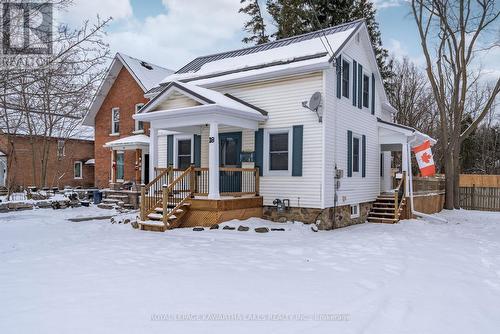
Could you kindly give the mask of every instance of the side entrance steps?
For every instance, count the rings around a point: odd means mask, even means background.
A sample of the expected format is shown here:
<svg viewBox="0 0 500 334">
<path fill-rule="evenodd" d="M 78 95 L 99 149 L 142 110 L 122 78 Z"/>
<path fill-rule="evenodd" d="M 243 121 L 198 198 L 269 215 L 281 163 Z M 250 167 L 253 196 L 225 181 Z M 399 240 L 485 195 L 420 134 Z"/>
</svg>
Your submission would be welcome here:
<svg viewBox="0 0 500 334">
<path fill-rule="evenodd" d="M 367 219 L 368 222 L 377 223 L 395 223 L 399 221 L 398 214 L 395 204 L 395 194 L 382 194 L 378 197 L 374 203 L 372 208 L 369 213 Z"/>
</svg>

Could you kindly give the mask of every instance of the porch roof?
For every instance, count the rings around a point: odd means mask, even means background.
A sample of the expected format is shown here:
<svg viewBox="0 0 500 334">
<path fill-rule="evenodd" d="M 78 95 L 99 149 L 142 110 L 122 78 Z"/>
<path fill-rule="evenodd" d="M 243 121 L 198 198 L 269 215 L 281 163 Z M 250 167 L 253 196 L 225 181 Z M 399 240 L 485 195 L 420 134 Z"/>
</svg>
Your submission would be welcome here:
<svg viewBox="0 0 500 334">
<path fill-rule="evenodd" d="M 253 105 L 235 97 L 229 94 L 223 94 L 219 92 L 188 83 L 176 82 L 172 82 L 162 90 L 163 91 L 154 98 L 141 109 L 140 113 L 133 115 L 133 118 L 140 121 L 145 121 L 156 123 L 153 127 L 162 128 L 175 128 L 181 126 L 187 126 L 205 124 L 212 122 L 248 128 L 257 128 L 258 122 L 267 120 L 267 112 Z M 199 103 L 199 105 L 194 106 L 169 109 L 162 109 L 161 103 L 167 100 L 175 92 L 183 95 Z"/>
<path fill-rule="evenodd" d="M 113 141 L 107 142 L 103 147 L 110 148 L 114 150 L 121 150 L 119 149 L 127 150 L 131 150 L 133 149 L 149 147 L 150 141 L 149 137 L 143 134 L 138 134 L 140 135 L 135 135 L 118 139 Z"/>
<path fill-rule="evenodd" d="M 391 122 L 385 121 L 377 117 L 377 122 L 379 123 L 379 127 L 399 133 L 403 135 L 412 139 L 412 145 L 416 146 L 428 140 L 431 145 L 436 145 L 437 140 L 411 127 Z"/>
</svg>

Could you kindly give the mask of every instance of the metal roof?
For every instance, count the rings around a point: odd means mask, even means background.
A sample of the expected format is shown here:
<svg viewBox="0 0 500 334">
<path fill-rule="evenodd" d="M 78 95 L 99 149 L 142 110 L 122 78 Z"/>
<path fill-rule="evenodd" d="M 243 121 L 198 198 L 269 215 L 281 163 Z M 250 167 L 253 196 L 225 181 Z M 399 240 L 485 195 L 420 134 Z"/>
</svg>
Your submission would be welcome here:
<svg viewBox="0 0 500 334">
<path fill-rule="evenodd" d="M 332 34 L 347 30 L 357 26 L 365 20 L 362 19 L 350 22 L 297 36 L 286 38 L 263 44 L 258 45 L 251 47 L 230 51 L 215 54 L 199 57 L 195 59 L 177 71 L 176 74 L 195 72 L 201 69 L 202 66 L 208 63 L 222 59 L 236 57 L 255 53 L 272 49 L 289 45 L 295 43 L 320 37 L 326 35 Z"/>
</svg>

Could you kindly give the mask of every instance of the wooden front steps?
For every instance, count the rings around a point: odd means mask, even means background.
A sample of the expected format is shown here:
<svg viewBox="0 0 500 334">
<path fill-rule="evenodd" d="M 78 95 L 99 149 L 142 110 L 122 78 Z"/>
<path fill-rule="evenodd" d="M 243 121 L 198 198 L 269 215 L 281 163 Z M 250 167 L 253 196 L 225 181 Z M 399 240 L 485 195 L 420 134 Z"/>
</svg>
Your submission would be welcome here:
<svg viewBox="0 0 500 334">
<path fill-rule="evenodd" d="M 187 212 L 191 206 L 191 202 L 186 202 L 181 204 L 179 208 L 172 211 L 168 212 L 168 217 L 166 225 L 163 221 L 163 208 L 159 207 L 155 208 L 155 211 L 147 216 L 148 220 L 146 221 L 139 222 L 139 226 L 141 230 L 160 232 L 164 232 L 168 229 L 177 228 L 182 222 L 182 218 Z M 176 205 L 169 205 L 169 209 L 174 209 Z"/>
<path fill-rule="evenodd" d="M 401 207 L 403 206 L 404 202 L 404 197 L 400 204 L 396 205 L 395 194 L 380 194 L 374 203 L 372 208 L 368 214 L 367 221 L 373 223 L 387 223 L 391 224 L 395 223 L 399 221 Z"/>
</svg>

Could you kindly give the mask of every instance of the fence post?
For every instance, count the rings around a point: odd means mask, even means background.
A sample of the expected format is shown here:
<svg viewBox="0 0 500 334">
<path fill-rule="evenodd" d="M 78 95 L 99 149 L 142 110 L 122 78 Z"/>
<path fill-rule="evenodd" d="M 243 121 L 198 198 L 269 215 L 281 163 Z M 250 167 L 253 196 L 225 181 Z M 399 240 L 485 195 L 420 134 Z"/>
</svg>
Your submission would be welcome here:
<svg viewBox="0 0 500 334">
<path fill-rule="evenodd" d="M 164 184 L 162 187 L 162 210 L 163 208 L 162 215 L 162 220 L 165 226 L 167 226 L 167 221 L 168 215 L 167 217 L 168 207 L 168 185 Z"/>
<path fill-rule="evenodd" d="M 194 194 L 196 191 L 196 181 L 195 168 L 193 163 L 190 167 L 190 193 L 191 198 L 194 198 Z"/>
<path fill-rule="evenodd" d="M 140 209 L 140 216 L 142 221 L 145 221 L 145 203 L 146 199 L 145 192 L 145 185 L 143 184 L 141 184 L 141 192 Z"/>
<path fill-rule="evenodd" d="M 474 210 L 476 209 L 476 200 L 475 196 L 476 190 L 475 184 L 472 185 L 471 203 L 471 209 Z"/>
</svg>

